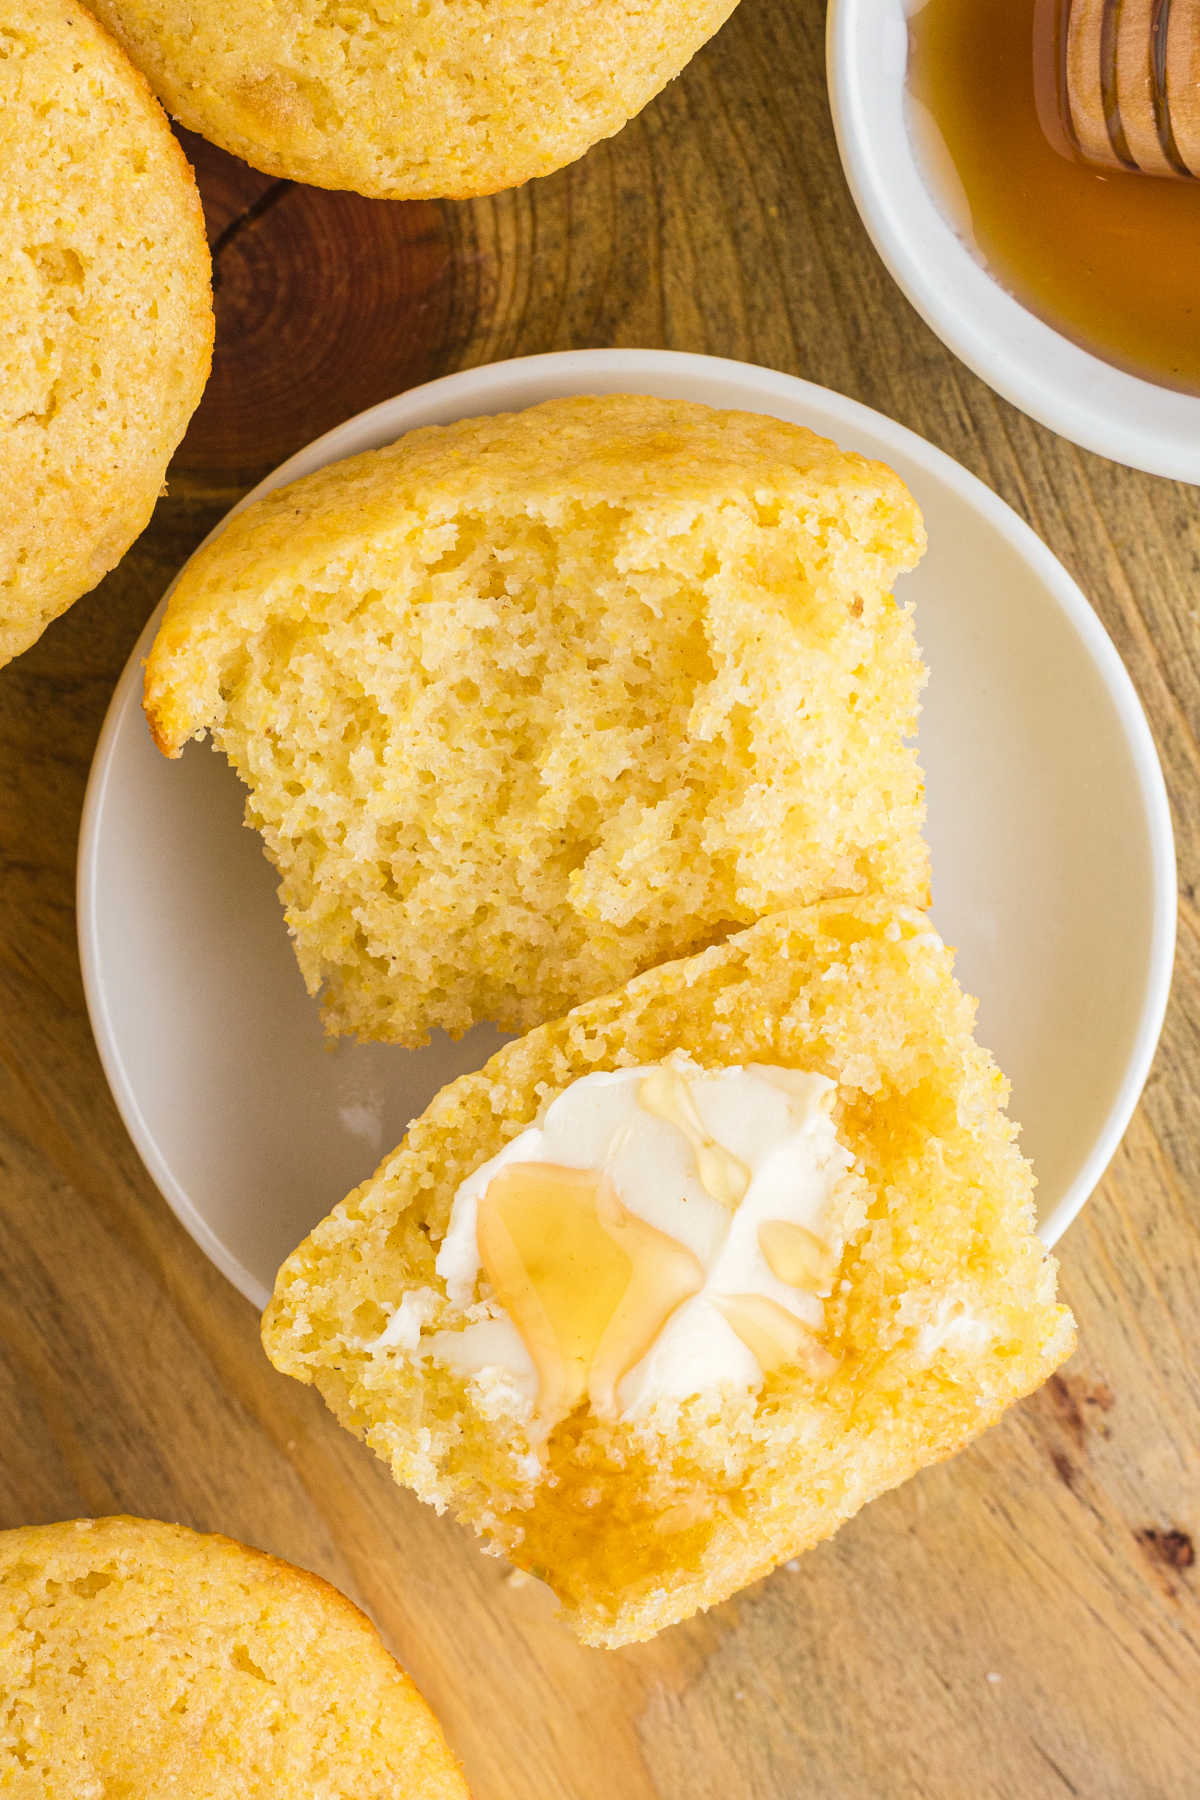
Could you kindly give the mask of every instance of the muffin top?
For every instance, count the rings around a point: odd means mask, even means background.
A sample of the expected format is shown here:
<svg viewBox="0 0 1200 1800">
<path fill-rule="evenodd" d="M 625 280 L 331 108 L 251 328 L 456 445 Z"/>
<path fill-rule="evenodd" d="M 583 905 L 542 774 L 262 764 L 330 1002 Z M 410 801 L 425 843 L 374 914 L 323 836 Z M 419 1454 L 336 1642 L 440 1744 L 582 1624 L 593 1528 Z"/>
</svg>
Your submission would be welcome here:
<svg viewBox="0 0 1200 1800">
<path fill-rule="evenodd" d="M 497 191 L 561 167 L 619 129 L 670 80 L 731 13 L 736 0 L 488 0 L 387 0 L 331 6 L 323 0 L 297 0 L 285 7 L 264 7 L 255 0 L 97 0 L 95 11 L 121 39 L 173 115 L 265 172 L 381 197 L 460 197 Z"/>
<path fill-rule="evenodd" d="M 72 0 L 14 0 L 0 29 L 0 309 L 6 324 L 0 356 L 0 665 L 26 649 L 51 621 L 112 568 L 149 519 L 169 460 L 202 393 L 210 362 L 213 331 L 209 259 L 201 207 L 190 169 L 146 83 L 93 18 Z"/>
<path fill-rule="evenodd" d="M 324 1580 L 226 1538 L 154 1521 L 117 1516 L 0 1532 L 0 1690 L 6 1701 L 0 1725 L 0 1790 L 17 1800 L 52 1795 L 82 1800 L 119 1793 L 128 1800 L 241 1800 L 250 1793 L 321 1800 L 466 1800 L 466 1785 L 428 1708 L 362 1613 Z"/>
<path fill-rule="evenodd" d="M 413 1046 L 437 1026 L 458 1034 L 481 1019 L 522 1030 L 777 908 L 873 887 L 921 902 L 928 888 L 922 785 L 912 735 L 923 672 L 910 613 L 888 590 L 924 544 L 917 506 L 894 473 L 783 420 L 642 395 L 564 396 L 519 413 L 432 426 L 276 490 L 233 517 L 181 574 L 146 665 L 145 705 L 158 745 L 170 755 L 207 730 L 248 786 L 247 814 L 276 869 L 301 968 L 331 1030 Z"/>
</svg>

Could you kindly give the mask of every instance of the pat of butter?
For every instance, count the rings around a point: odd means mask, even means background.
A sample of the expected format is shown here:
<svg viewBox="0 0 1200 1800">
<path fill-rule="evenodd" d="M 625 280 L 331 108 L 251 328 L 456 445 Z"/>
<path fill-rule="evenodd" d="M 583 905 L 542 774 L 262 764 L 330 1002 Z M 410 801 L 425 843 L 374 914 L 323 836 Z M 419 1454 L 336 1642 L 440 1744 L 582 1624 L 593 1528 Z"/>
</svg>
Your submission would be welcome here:
<svg viewBox="0 0 1200 1800">
<path fill-rule="evenodd" d="M 831 1113 L 835 1084 L 819 1075 L 761 1065 L 703 1069 L 678 1052 L 660 1065 L 596 1073 L 574 1081 L 532 1125 L 461 1183 L 436 1264 L 450 1302 L 465 1307 L 488 1300 L 492 1317 L 422 1335 L 415 1350 L 462 1374 L 502 1377 L 545 1430 L 584 1398 L 600 1416 L 635 1417 L 663 1399 L 679 1400 L 723 1389 L 751 1391 L 776 1367 L 798 1363 L 819 1377 L 832 1366 L 817 1340 L 847 1231 L 861 1211 L 860 1184 L 846 1181 L 854 1160 L 837 1136 Z M 417 1302 L 410 1303 L 404 1338 L 409 1340 Z"/>
</svg>

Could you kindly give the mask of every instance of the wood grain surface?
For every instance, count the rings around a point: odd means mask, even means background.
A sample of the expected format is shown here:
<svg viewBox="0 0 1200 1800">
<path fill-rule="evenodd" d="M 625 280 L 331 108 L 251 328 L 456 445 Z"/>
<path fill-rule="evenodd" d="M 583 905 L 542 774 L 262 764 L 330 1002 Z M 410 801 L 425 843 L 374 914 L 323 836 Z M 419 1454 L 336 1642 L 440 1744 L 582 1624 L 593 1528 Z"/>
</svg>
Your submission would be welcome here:
<svg viewBox="0 0 1200 1800">
<path fill-rule="evenodd" d="M 367 1608 L 439 1713 L 481 1800 L 875 1800 L 875 1796 L 986 1800 L 1190 1800 L 1200 1794 L 1200 1187 L 1200 961 L 1195 888 L 1200 868 L 1200 495 L 1082 453 L 1013 411 L 966 371 L 907 308 L 867 242 L 840 174 L 825 95 L 820 0 L 745 0 L 726 29 L 640 118 L 569 171 L 479 203 L 388 205 L 267 180 L 190 137 L 216 249 L 218 340 L 213 378 L 151 526 L 117 571 L 0 678 L 0 1526 L 124 1510 L 224 1530 L 322 1572 Z M 583 1650 L 562 1631 L 542 1590 L 513 1584 L 450 1523 L 424 1510 L 328 1417 L 315 1395 L 274 1374 L 260 1351 L 254 1313 L 193 1246 L 140 1165 L 106 1088 L 85 1012 L 75 941 L 74 852 L 89 761 L 109 694 L 141 626 L 171 575 L 226 506 L 277 461 L 348 414 L 418 381 L 483 361 L 568 346 L 657 345 L 728 355 L 791 371 L 857 397 L 921 432 L 976 472 L 1035 526 L 1083 585 L 1129 666 L 1148 712 L 1170 782 L 1180 852 L 1181 934 L 1173 1005 L 1142 1107 L 1103 1185 L 1062 1246 L 1062 1286 L 1080 1321 L 1081 1349 L 1059 1377 L 970 1450 L 877 1503 L 826 1546 L 710 1615 L 624 1653 Z"/>
</svg>

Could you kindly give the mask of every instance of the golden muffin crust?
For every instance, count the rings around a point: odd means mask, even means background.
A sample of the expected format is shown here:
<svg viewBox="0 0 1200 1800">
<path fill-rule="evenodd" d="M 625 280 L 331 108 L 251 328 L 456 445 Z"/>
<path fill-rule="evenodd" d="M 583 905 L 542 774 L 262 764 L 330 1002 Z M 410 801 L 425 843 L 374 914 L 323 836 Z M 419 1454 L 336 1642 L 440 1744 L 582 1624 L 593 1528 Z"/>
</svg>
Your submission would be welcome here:
<svg viewBox="0 0 1200 1800">
<path fill-rule="evenodd" d="M 962 1446 L 1050 1374 L 1074 1344 L 1071 1315 L 1055 1301 L 1055 1266 L 1034 1235 L 1033 1179 L 1005 1113 L 1006 1081 L 972 1036 L 974 1006 L 953 980 L 951 955 L 922 913 L 876 897 L 835 902 L 770 918 L 696 957 L 657 969 L 504 1047 L 486 1067 L 445 1087 L 374 1176 L 344 1200 L 283 1265 L 263 1325 L 264 1345 L 277 1368 L 317 1387 L 340 1420 L 365 1440 L 422 1499 L 453 1511 L 516 1564 L 548 1581 L 584 1642 L 612 1646 L 639 1640 L 723 1598 L 829 1535 L 871 1498 Z M 387 1328 L 405 1293 L 431 1290 L 432 1330 L 453 1330 L 467 1315 L 450 1301 L 435 1265 L 457 1188 L 574 1080 L 595 1071 L 655 1063 L 681 1049 L 706 1068 L 754 1063 L 818 1073 L 836 1083 L 833 1121 L 865 1187 L 866 1215 L 848 1238 L 824 1312 L 822 1369 L 779 1368 L 758 1391 L 658 1402 L 646 1416 L 604 1421 L 583 1405 L 539 1442 L 486 1369 L 472 1379 L 406 1349 Z M 970 1315 L 987 1322 L 986 1333 L 952 1323 Z"/>
<path fill-rule="evenodd" d="M 29 646 L 49 623 L 113 567 L 150 518 L 168 462 L 201 395 L 209 369 L 213 332 L 209 258 L 201 207 L 190 169 L 146 83 L 88 12 L 70 0 L 7 0 L 0 14 L 0 391 L 0 666 Z"/>
<path fill-rule="evenodd" d="M 244 1800 L 253 1795 L 299 1800 L 467 1800 L 466 1784 L 428 1708 L 362 1613 L 334 1588 L 303 1570 L 225 1538 L 154 1521 L 115 1516 L 0 1532 L 0 1787 L 11 1800 L 84 1800 L 119 1795 L 125 1800 Z"/>
<path fill-rule="evenodd" d="M 877 887 L 920 905 L 929 895 L 922 780 L 912 743 L 923 673 L 909 612 L 889 591 L 924 545 L 913 499 L 892 471 L 774 418 L 643 396 L 558 399 L 522 412 L 414 431 L 392 446 L 331 466 L 253 504 L 186 566 L 148 660 L 144 702 L 156 739 L 169 756 L 207 730 L 249 787 L 247 814 L 275 867 L 302 971 L 332 1031 L 415 1045 L 436 1025 L 458 1033 L 482 1018 L 522 1030 L 780 907 Z"/>
<path fill-rule="evenodd" d="M 672 79 L 732 12 L 737 0 L 486 0 L 306 0 L 266 8 L 252 0 L 95 0 L 95 10 L 146 73 L 167 108 L 186 125 L 269 174 L 385 198 L 453 198 L 494 192 L 557 169 L 618 130 Z"/>
</svg>

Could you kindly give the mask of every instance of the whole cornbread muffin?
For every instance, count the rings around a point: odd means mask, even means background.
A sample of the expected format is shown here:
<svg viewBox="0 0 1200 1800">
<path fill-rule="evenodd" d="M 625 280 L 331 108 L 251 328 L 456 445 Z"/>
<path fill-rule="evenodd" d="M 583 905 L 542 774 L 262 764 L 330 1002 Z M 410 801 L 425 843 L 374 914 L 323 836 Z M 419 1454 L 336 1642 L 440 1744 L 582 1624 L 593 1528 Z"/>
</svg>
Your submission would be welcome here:
<svg viewBox="0 0 1200 1800">
<path fill-rule="evenodd" d="M 311 1574 L 232 1541 L 153 1521 L 121 1517 L 22 1528 L 0 1533 L 0 1794 L 21 1800 L 250 1800 L 467 1800 L 466 1784 L 426 1704 L 382 1644 L 371 1623 L 336 1590 Z"/>
<path fill-rule="evenodd" d="M 737 0 L 447 0 L 379 0 L 330 6 L 322 0 L 291 0 L 287 7 L 263 6 L 255 0 L 96 0 L 95 10 L 123 42 L 171 112 L 187 125 L 267 173 L 385 198 L 462 197 L 501 190 L 564 166 L 619 129 L 671 80 L 732 12 Z"/>
<path fill-rule="evenodd" d="M 202 393 L 209 367 L 213 334 L 209 257 L 200 202 L 188 164 L 146 82 L 88 12 L 70 0 L 0 0 L 0 491 L 0 665 L 26 649 L 49 623 L 112 568 L 147 522 L 163 485 L 166 466 Z"/>
<path fill-rule="evenodd" d="M 333 1410 L 426 1501 L 451 1509 L 509 1559 L 550 1583 L 583 1640 L 611 1647 L 643 1638 L 723 1598 L 824 1538 L 875 1496 L 966 1443 L 1050 1374 L 1074 1344 L 1071 1316 L 1055 1299 L 1055 1266 L 1035 1237 L 1032 1176 L 1004 1110 L 1006 1082 L 972 1036 L 973 1006 L 953 981 L 951 956 L 923 913 L 879 898 L 838 901 L 769 918 L 694 958 L 661 967 L 502 1048 L 483 1069 L 445 1087 L 374 1176 L 340 1204 L 282 1266 L 262 1331 L 275 1366 L 317 1387 Z"/>
<path fill-rule="evenodd" d="M 278 490 L 242 512 L 184 569 L 147 662 L 144 704 L 158 744 L 169 756 L 208 731 L 249 788 L 247 812 L 275 866 L 301 969 L 332 1031 L 414 1045 L 436 1025 L 458 1033 L 482 1018 L 524 1029 L 776 909 L 837 893 L 881 889 L 921 905 L 929 892 L 922 781 L 911 739 L 924 675 L 908 610 L 890 596 L 895 576 L 918 560 L 924 535 L 913 499 L 893 472 L 778 419 L 644 396 L 557 399 L 524 412 L 424 429 Z"/>
</svg>

